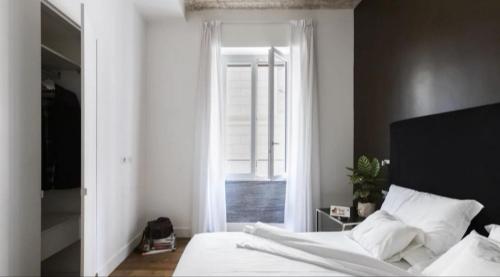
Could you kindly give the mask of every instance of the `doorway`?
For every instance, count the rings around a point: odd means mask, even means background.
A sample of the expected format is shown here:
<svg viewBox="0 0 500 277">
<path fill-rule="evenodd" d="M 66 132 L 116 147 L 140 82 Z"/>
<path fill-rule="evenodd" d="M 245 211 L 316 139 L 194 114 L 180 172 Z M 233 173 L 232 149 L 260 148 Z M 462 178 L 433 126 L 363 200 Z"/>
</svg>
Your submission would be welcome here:
<svg viewBox="0 0 500 277">
<path fill-rule="evenodd" d="M 42 107 L 41 111 L 42 189 L 41 221 L 42 225 L 41 262 L 41 276 L 94 275 L 97 270 L 95 266 L 97 230 L 95 224 L 96 213 L 97 151 L 97 93 L 96 89 L 97 55 L 97 41 L 90 28 L 90 21 L 86 19 L 85 6 L 81 3 L 81 22 L 74 21 L 47 0 L 41 0 L 41 7 L 41 89 Z"/>
</svg>

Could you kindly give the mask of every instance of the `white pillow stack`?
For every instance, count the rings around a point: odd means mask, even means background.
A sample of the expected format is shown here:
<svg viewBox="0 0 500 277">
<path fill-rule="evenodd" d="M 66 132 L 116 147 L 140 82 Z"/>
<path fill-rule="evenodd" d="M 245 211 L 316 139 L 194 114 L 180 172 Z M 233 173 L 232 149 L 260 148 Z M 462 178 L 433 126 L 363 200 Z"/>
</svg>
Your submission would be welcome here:
<svg viewBox="0 0 500 277">
<path fill-rule="evenodd" d="M 433 262 L 435 258 L 446 252 L 460 241 L 464 235 L 473 219 L 482 209 L 483 205 L 474 200 L 461 200 L 444 197 L 428 193 L 424 193 L 394 185 L 392 185 L 380 210 L 373 214 L 350 232 L 348 236 L 356 241 L 376 258 L 390 262 L 394 262 L 404 259 L 417 270 Z M 492 239 L 497 239 L 500 243 L 500 225 L 491 225 L 487 227 Z"/>
<path fill-rule="evenodd" d="M 424 193 L 394 185 L 392 185 L 384 202 L 381 209 L 401 220 L 408 225 L 421 229 L 425 234 L 425 241 L 424 245 L 436 255 L 441 255 L 461 240 L 468 228 L 473 218 L 480 212 L 483 207 L 480 203 L 474 200 L 459 200 L 440 196 L 428 193 Z"/>
<path fill-rule="evenodd" d="M 408 249 L 410 245 L 413 248 L 421 247 L 424 242 L 424 233 L 417 228 L 409 226 L 384 211 L 377 211 L 366 219 L 349 233 L 350 237 L 357 242 L 374 257 L 381 260 L 390 261 L 397 261 L 401 260 L 401 254 L 404 250 Z"/>
</svg>

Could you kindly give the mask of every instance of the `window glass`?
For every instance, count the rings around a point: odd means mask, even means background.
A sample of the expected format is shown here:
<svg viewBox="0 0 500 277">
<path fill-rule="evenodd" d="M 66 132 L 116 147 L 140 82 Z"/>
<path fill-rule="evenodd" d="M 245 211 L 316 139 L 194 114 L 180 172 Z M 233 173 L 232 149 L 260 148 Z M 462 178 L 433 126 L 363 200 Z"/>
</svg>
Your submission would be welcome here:
<svg viewBox="0 0 500 277">
<path fill-rule="evenodd" d="M 226 56 L 226 70 L 225 74 L 226 98 L 226 174 L 230 180 L 246 180 L 253 179 L 260 180 L 286 176 L 287 119 L 287 63 L 285 56 L 273 50 L 268 53 L 274 56 L 274 64 L 272 81 L 269 77 L 271 68 L 267 56 L 261 55 L 244 55 Z M 274 84 L 271 91 L 270 84 Z"/>
<path fill-rule="evenodd" d="M 252 126 L 251 122 L 252 114 L 252 67 L 249 65 L 229 65 L 226 69 L 226 135 L 225 140 L 226 172 L 229 174 L 251 174 L 252 170 L 252 140 Z"/>
<path fill-rule="evenodd" d="M 269 86 L 268 82 L 269 76 L 269 69 L 267 65 L 259 65 L 257 69 L 257 85 L 256 108 L 256 176 L 261 177 L 268 177 L 269 157 L 269 105 L 268 107 L 269 99 Z"/>
</svg>

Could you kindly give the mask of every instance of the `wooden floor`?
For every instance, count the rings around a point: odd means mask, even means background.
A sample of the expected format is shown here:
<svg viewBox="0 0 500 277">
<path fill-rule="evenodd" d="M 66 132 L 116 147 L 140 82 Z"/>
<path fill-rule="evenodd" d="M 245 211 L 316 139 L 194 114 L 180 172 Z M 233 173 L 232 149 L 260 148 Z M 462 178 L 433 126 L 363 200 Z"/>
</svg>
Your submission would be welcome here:
<svg viewBox="0 0 500 277">
<path fill-rule="evenodd" d="M 173 252 L 152 255 L 144 256 L 134 252 L 123 262 L 119 266 L 110 276 L 171 276 L 173 273 L 189 239 L 178 238 L 177 241 L 177 250 Z"/>
</svg>

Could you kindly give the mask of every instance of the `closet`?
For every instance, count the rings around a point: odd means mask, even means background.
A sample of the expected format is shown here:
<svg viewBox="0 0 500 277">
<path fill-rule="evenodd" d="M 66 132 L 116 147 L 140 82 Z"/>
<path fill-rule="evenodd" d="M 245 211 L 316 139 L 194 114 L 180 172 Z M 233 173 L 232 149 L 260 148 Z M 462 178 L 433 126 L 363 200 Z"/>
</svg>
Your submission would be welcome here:
<svg viewBox="0 0 500 277">
<path fill-rule="evenodd" d="M 80 275 L 81 235 L 81 182 L 82 178 L 81 165 L 82 146 L 81 139 L 81 115 L 81 89 L 82 85 L 81 72 L 81 33 L 80 26 L 67 17 L 48 2 L 42 1 L 41 10 L 41 46 L 42 66 L 41 87 L 42 109 L 41 119 L 42 139 L 41 143 L 42 153 L 42 198 L 41 217 L 42 227 L 41 272 L 42 276 L 67 275 Z"/>
</svg>

